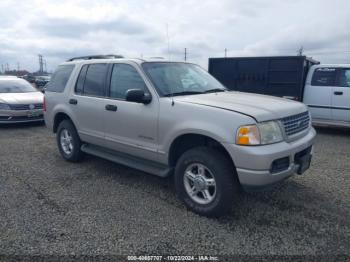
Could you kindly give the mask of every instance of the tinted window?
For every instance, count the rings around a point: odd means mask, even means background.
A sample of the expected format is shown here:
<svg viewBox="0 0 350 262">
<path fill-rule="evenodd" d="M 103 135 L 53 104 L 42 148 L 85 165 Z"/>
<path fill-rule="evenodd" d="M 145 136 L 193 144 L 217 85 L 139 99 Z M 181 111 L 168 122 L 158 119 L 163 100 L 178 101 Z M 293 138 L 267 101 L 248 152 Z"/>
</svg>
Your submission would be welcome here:
<svg viewBox="0 0 350 262">
<path fill-rule="evenodd" d="M 135 68 L 129 65 L 123 64 L 115 64 L 113 67 L 111 79 L 110 92 L 110 97 L 112 98 L 125 99 L 126 95 L 126 91 L 130 89 L 139 89 L 146 90 L 145 84 L 143 80 Z"/>
<path fill-rule="evenodd" d="M 1 79 L 0 82 L 0 93 L 20 93 L 37 92 L 37 90 L 30 84 L 26 81 L 21 79 L 15 79 L 17 78 L 13 79 Z"/>
<path fill-rule="evenodd" d="M 340 69 L 339 76 L 339 86 L 346 87 L 350 87 L 350 69 L 342 69 L 341 71 Z"/>
<path fill-rule="evenodd" d="M 88 67 L 86 74 L 83 90 L 84 95 L 99 96 L 104 96 L 104 82 L 106 74 L 107 68 L 107 64 L 90 64 Z"/>
<path fill-rule="evenodd" d="M 311 85 L 312 84 L 314 86 L 333 86 L 335 85 L 336 73 L 336 69 L 334 68 L 319 68 L 314 71 L 314 72 Z"/>
<path fill-rule="evenodd" d="M 49 83 L 46 90 L 48 91 L 55 92 L 63 92 L 71 74 L 73 70 L 74 66 L 75 65 L 63 65 L 58 67 L 54 74 L 53 74 Z"/>
<path fill-rule="evenodd" d="M 76 85 L 76 88 L 75 89 L 76 93 L 81 94 L 83 93 L 83 88 L 85 80 L 86 73 L 88 68 L 88 65 L 84 65 L 81 70 L 79 75 L 78 78 Z"/>
</svg>

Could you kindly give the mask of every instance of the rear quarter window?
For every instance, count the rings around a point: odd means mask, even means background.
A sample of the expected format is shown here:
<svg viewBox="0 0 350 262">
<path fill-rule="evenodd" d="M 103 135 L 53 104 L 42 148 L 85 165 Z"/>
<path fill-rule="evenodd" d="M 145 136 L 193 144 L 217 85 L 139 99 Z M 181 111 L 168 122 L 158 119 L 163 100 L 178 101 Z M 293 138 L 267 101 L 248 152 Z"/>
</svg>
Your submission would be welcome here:
<svg viewBox="0 0 350 262">
<path fill-rule="evenodd" d="M 63 92 L 69 79 L 74 68 L 74 65 L 62 65 L 58 67 L 52 76 L 50 81 L 47 86 L 46 90 L 52 92 L 59 92 L 59 93 Z"/>
<path fill-rule="evenodd" d="M 334 68 L 317 68 L 314 72 L 312 79 L 311 85 L 314 86 L 333 86 L 335 85 L 336 77 L 336 69 Z"/>
</svg>

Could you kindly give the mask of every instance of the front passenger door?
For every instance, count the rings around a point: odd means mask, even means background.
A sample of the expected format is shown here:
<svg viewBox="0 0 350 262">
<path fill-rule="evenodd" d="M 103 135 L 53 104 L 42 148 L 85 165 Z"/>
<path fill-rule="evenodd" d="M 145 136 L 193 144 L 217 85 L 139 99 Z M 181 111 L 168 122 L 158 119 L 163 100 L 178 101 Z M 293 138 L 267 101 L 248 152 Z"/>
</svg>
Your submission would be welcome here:
<svg viewBox="0 0 350 262">
<path fill-rule="evenodd" d="M 157 136 L 158 106 L 158 99 L 153 96 L 151 103 L 147 104 L 126 101 L 126 91 L 130 89 L 143 89 L 146 93 L 150 94 L 145 82 L 137 68 L 130 64 L 120 63 L 112 65 L 110 71 L 108 100 L 108 105 L 114 107 L 115 111 L 106 111 L 105 116 L 105 130 L 106 146 L 114 150 L 151 160 L 157 160 Z"/>
</svg>

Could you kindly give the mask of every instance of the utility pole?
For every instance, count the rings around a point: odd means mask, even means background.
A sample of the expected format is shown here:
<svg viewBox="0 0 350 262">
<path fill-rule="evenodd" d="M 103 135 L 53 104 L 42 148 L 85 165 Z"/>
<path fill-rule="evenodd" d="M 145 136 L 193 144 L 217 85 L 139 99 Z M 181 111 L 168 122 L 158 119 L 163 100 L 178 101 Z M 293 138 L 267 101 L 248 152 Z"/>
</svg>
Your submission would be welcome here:
<svg viewBox="0 0 350 262">
<path fill-rule="evenodd" d="M 225 48 L 224 52 L 225 56 L 224 56 L 226 59 L 227 55 L 227 48 Z"/>
<path fill-rule="evenodd" d="M 302 56 L 303 54 L 303 46 L 302 46 L 298 49 L 297 54 L 298 56 Z"/>
<path fill-rule="evenodd" d="M 184 51 L 184 61 L 187 61 L 187 48 L 185 48 Z"/>
<path fill-rule="evenodd" d="M 1 71 L 3 75 L 4 73 L 4 66 L 5 65 L 1 64 Z"/>
<path fill-rule="evenodd" d="M 43 56 L 40 54 L 38 54 L 39 60 L 39 72 L 42 73 L 43 71 Z"/>
<path fill-rule="evenodd" d="M 47 72 L 47 65 L 46 60 L 47 59 L 43 60 L 44 68 L 44 72 Z"/>
</svg>

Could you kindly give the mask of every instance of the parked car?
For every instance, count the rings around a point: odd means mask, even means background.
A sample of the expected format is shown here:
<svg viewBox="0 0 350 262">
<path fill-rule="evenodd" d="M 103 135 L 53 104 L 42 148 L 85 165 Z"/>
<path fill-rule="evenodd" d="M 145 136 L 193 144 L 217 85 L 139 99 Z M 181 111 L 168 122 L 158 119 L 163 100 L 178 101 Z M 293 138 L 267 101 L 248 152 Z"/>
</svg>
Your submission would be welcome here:
<svg viewBox="0 0 350 262">
<path fill-rule="evenodd" d="M 50 80 L 52 78 L 49 76 L 38 76 L 36 77 L 34 82 L 37 88 L 41 91 L 43 90 L 43 89 Z"/>
<path fill-rule="evenodd" d="M 209 58 L 209 72 L 230 90 L 257 93 L 283 97 L 301 101 L 308 106 L 312 116 L 313 123 L 320 124 L 350 127 L 350 65 L 325 65 L 304 56 L 290 56 L 286 57 L 248 57 L 226 58 Z"/>
<path fill-rule="evenodd" d="M 39 121 L 43 121 L 43 94 L 35 89 L 32 85 L 27 82 L 26 80 L 15 77 L 4 77 L 0 76 L 0 124 L 9 123 L 30 122 Z"/>
<path fill-rule="evenodd" d="M 286 99 L 260 95 L 227 91 L 222 85 L 199 66 L 189 63 L 132 59 L 96 59 L 90 56 L 86 58 L 72 59 L 60 65 L 53 75 L 45 93 L 46 112 L 44 113 L 46 124 L 56 135 L 58 149 L 64 159 L 74 162 L 79 161 L 84 153 L 91 154 L 162 177 L 174 174 L 176 191 L 188 208 L 199 214 L 209 216 L 218 216 L 230 211 L 240 189 L 251 190 L 265 188 L 285 179 L 296 173 L 302 174 L 309 168 L 312 154 L 312 147 L 316 133 L 312 127 L 308 110 L 304 104 Z"/>
<path fill-rule="evenodd" d="M 30 83 L 35 83 L 35 77 L 32 75 L 24 75 L 22 78 L 26 80 Z"/>
</svg>

